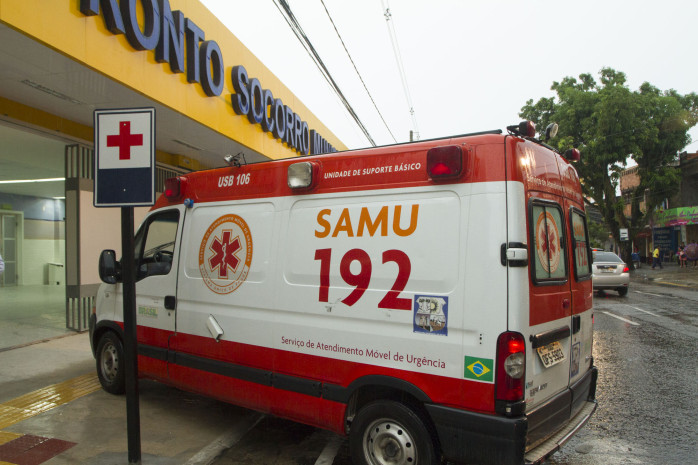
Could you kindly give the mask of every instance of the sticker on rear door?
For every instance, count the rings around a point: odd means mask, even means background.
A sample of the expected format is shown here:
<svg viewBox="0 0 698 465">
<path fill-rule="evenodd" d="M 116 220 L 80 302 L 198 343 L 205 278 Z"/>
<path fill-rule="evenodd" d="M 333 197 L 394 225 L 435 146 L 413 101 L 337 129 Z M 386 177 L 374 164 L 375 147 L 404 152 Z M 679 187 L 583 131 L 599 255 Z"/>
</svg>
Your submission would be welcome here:
<svg viewBox="0 0 698 465">
<path fill-rule="evenodd" d="M 553 274 L 557 271 L 558 266 L 560 262 L 561 251 L 560 242 L 560 235 L 556 221 L 551 213 L 542 210 L 538 217 L 535 230 L 537 239 L 535 242 L 539 262 L 545 272 Z"/>
<path fill-rule="evenodd" d="M 199 269 L 206 286 L 214 292 L 220 294 L 227 294 L 233 292 L 242 285 L 249 273 L 253 250 L 253 244 L 250 230 L 243 218 L 234 214 L 228 214 L 219 218 L 210 225 L 202 240 L 199 253 Z"/>
</svg>

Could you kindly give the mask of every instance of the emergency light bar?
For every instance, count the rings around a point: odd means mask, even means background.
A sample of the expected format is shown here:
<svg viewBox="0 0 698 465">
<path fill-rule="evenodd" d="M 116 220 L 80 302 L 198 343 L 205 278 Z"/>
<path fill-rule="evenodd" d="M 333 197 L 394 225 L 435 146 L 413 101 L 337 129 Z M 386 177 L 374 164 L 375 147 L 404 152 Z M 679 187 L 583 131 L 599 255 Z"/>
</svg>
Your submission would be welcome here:
<svg viewBox="0 0 698 465">
<path fill-rule="evenodd" d="M 535 137 L 536 129 L 535 123 L 531 121 L 527 120 L 521 122 L 517 125 L 507 126 L 507 131 L 512 134 L 517 136 L 524 137 Z"/>
<path fill-rule="evenodd" d="M 287 183 L 289 188 L 294 189 L 307 189 L 311 188 L 316 184 L 318 176 L 319 168 L 316 163 L 308 162 L 300 162 L 289 165 L 287 172 Z"/>
<path fill-rule="evenodd" d="M 164 195 L 170 200 L 177 200 L 181 195 L 181 177 L 174 177 L 166 179 L 164 184 L 165 186 Z"/>
<path fill-rule="evenodd" d="M 427 153 L 427 172 L 430 178 L 434 179 L 451 178 L 459 176 L 463 169 L 463 152 L 461 147 L 456 145 L 450 145 L 448 146 L 442 146 L 429 149 Z"/>
<path fill-rule="evenodd" d="M 574 148 L 573 149 L 569 149 L 565 151 L 563 155 L 567 160 L 572 161 L 579 161 L 581 157 L 580 151 L 578 149 Z"/>
</svg>

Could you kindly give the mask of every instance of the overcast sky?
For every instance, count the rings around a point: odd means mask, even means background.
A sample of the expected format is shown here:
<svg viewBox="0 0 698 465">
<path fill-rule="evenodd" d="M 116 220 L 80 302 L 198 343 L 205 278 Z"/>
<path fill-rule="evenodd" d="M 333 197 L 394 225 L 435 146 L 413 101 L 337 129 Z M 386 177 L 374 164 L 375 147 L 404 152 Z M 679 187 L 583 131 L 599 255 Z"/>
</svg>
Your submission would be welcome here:
<svg viewBox="0 0 698 465">
<path fill-rule="evenodd" d="M 501 128 L 519 121 L 518 113 L 527 100 L 552 96 L 551 84 L 568 76 L 590 73 L 596 77 L 604 66 L 626 73 L 629 88 L 635 91 L 645 80 L 662 90 L 673 89 L 684 94 L 698 91 L 698 0 L 587 0 L 583 2 L 556 0 L 323 0 L 389 130 L 372 104 L 336 34 L 321 0 L 287 0 L 297 19 L 377 145 L 408 141 L 413 126 L 382 7 L 385 3 L 390 9 L 421 139 Z M 277 77 L 351 149 L 370 145 L 292 32 L 272 0 L 201 0 Z M 698 127 L 691 130 L 693 141 L 685 150 L 698 152 Z"/>
</svg>

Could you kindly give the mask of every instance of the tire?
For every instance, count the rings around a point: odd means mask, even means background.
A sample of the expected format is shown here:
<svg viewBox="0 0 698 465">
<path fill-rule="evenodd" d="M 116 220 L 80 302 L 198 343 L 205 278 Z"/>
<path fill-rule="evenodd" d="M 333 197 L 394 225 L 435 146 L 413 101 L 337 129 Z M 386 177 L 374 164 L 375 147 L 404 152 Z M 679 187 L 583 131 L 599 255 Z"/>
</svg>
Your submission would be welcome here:
<svg viewBox="0 0 698 465">
<path fill-rule="evenodd" d="M 622 288 L 618 288 L 617 291 L 620 297 L 625 296 L 626 296 L 628 292 L 628 288 L 624 287 Z"/>
<path fill-rule="evenodd" d="M 350 431 L 349 444 L 353 465 L 435 465 L 439 463 L 435 450 L 435 445 L 429 430 L 418 414 L 403 404 L 393 401 L 380 400 L 370 403 L 360 409 L 351 425 Z"/>
<path fill-rule="evenodd" d="M 119 395 L 125 393 L 125 382 L 124 365 L 123 346 L 121 340 L 114 332 L 108 331 L 100 337 L 96 353 L 96 365 L 98 378 L 103 389 L 112 394 Z"/>
</svg>

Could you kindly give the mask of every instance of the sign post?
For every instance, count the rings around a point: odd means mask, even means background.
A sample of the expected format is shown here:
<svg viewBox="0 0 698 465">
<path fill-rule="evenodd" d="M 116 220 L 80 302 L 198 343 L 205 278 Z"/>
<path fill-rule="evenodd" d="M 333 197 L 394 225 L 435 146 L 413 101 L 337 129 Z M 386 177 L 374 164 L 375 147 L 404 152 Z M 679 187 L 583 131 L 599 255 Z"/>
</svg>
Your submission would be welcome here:
<svg viewBox="0 0 698 465">
<path fill-rule="evenodd" d="M 95 148 L 94 207 L 121 207 L 122 258 L 121 263 L 123 288 L 124 364 L 125 386 L 127 405 L 128 464 L 141 464 L 141 456 L 137 347 L 137 330 L 135 284 L 136 278 L 136 265 L 134 255 L 134 206 L 149 206 L 155 203 L 155 108 L 140 108 L 136 109 L 96 110 L 94 114 Z"/>
</svg>

